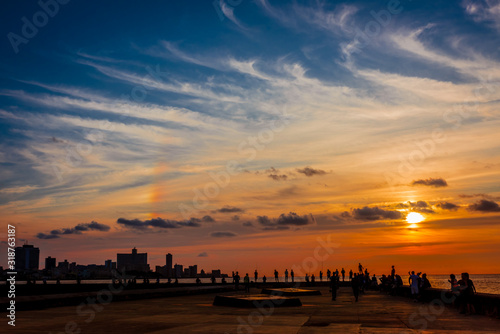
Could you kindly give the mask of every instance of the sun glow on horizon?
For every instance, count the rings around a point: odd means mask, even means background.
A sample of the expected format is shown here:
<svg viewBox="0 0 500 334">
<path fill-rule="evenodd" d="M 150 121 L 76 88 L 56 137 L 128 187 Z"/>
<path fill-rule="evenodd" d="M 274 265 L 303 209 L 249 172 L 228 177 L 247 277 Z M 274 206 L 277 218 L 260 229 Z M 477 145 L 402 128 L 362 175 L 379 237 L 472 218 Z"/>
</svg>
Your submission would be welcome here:
<svg viewBox="0 0 500 334">
<path fill-rule="evenodd" d="M 419 223 L 425 220 L 425 217 L 419 213 L 415 212 L 411 212 L 406 216 L 406 220 L 408 224 L 413 224 L 409 227 L 416 227 L 415 223 L 416 224 Z"/>
</svg>

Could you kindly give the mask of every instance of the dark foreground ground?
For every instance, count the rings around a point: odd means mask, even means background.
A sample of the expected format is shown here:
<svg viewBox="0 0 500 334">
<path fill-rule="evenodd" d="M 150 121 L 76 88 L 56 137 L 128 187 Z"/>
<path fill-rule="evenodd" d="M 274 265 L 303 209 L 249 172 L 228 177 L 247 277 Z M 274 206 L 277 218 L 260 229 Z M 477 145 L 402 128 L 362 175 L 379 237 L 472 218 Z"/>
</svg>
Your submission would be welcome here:
<svg viewBox="0 0 500 334">
<path fill-rule="evenodd" d="M 428 303 L 414 303 L 406 298 L 388 296 L 380 292 L 370 291 L 360 297 L 360 301 L 355 304 L 351 289 L 344 287 L 340 289 L 337 300 L 333 303 L 326 287 L 316 287 L 323 293 L 319 296 L 300 296 L 303 306 L 299 307 L 250 309 L 212 306 L 216 293 L 152 299 L 112 302 L 106 305 L 94 305 L 99 308 L 70 306 L 28 311 L 18 311 L 16 315 L 16 327 L 6 326 L 7 318 L 3 320 L 0 328 L 7 328 L 6 333 L 58 333 L 147 333 L 151 334 L 170 333 L 311 333 L 479 333 L 500 333 L 500 319 L 476 315 L 468 316 L 460 315 L 455 309 L 433 306 Z M 250 293 L 260 293 L 260 289 L 254 288 Z"/>
</svg>

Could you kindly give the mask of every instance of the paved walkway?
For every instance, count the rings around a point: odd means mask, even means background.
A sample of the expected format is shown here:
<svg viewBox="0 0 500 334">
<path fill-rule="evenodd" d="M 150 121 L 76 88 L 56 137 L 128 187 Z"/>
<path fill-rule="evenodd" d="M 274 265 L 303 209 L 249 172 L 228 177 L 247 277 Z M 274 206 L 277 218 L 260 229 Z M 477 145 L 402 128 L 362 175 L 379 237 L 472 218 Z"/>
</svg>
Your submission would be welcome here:
<svg viewBox="0 0 500 334">
<path fill-rule="evenodd" d="M 239 309 L 227 307 L 216 307 L 212 305 L 215 294 L 211 294 L 118 302 L 102 305 L 94 305 L 97 312 L 89 306 L 78 308 L 74 306 L 54 308 L 43 310 L 17 312 L 16 328 L 8 333 L 52 333 L 56 334 L 67 333 L 91 333 L 146 333 L 150 334 L 171 333 L 294 333 L 302 334 L 323 333 L 403 333 L 500 333 L 500 320 L 482 316 L 464 316 L 452 309 L 431 308 L 429 304 L 414 303 L 404 298 L 387 296 L 378 292 L 370 292 L 360 296 L 360 301 L 355 304 L 350 288 L 341 288 L 337 300 L 333 303 L 326 287 L 320 287 L 322 296 L 301 296 L 302 307 L 251 309 Z M 251 293 L 260 293 L 260 289 L 252 289 Z M 425 326 L 425 331 L 419 330 Z"/>
</svg>

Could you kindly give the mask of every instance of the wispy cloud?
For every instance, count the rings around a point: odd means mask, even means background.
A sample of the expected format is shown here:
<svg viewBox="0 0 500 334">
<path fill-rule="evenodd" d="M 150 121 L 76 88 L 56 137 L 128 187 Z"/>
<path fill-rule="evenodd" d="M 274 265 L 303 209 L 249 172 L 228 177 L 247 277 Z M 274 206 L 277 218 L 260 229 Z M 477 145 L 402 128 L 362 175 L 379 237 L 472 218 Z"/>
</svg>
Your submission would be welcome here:
<svg viewBox="0 0 500 334">
<path fill-rule="evenodd" d="M 471 15 L 473 19 L 477 22 L 484 22 L 491 25 L 495 28 L 500 31 L 500 1 L 496 0 L 463 0 L 462 4 L 467 14 Z"/>
</svg>

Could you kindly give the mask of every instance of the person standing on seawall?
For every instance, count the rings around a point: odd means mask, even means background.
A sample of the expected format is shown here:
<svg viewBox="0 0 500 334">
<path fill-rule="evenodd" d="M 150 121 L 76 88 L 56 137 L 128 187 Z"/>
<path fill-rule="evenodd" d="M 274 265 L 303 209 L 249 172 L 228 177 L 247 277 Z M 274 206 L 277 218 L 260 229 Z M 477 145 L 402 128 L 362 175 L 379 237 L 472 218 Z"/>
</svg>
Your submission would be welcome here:
<svg viewBox="0 0 500 334">
<path fill-rule="evenodd" d="M 416 303 L 418 295 L 419 291 L 419 278 L 415 273 L 413 270 L 411 273 L 411 275 L 409 271 L 409 282 L 411 289 L 411 293 L 414 300 Z"/>
</svg>

